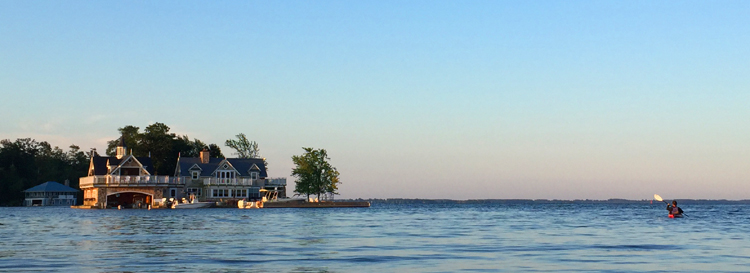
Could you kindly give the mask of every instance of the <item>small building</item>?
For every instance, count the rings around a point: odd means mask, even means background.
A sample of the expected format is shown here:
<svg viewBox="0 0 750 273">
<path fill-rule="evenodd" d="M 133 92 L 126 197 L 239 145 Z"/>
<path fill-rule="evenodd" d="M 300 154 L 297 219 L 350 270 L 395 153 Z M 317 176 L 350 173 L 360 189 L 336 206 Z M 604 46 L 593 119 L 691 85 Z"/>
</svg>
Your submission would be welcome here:
<svg viewBox="0 0 750 273">
<path fill-rule="evenodd" d="M 77 199 L 76 195 L 81 191 L 53 181 L 49 181 L 28 189 L 24 191 L 25 195 L 24 206 L 71 206 L 76 205 Z"/>
<path fill-rule="evenodd" d="M 179 157 L 174 175 L 177 180 L 184 182 L 184 191 L 174 188 L 169 191 L 165 197 L 186 198 L 192 195 L 196 197 L 201 201 L 235 201 L 244 199 L 251 200 L 261 199 L 266 191 L 274 192 L 280 197 L 286 197 L 286 178 L 268 178 L 263 158 L 211 158 L 208 150 L 200 151 L 200 157 Z"/>
</svg>

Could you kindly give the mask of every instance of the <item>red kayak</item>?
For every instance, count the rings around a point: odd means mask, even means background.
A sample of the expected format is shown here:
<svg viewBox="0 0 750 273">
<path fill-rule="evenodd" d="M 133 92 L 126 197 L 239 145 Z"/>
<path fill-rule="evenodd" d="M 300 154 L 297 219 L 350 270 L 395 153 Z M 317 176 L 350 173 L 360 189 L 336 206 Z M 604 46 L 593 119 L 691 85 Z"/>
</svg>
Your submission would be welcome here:
<svg viewBox="0 0 750 273">
<path fill-rule="evenodd" d="M 676 215 L 672 214 L 669 214 L 668 217 L 671 218 L 681 218 L 684 216 L 681 214 Z"/>
</svg>

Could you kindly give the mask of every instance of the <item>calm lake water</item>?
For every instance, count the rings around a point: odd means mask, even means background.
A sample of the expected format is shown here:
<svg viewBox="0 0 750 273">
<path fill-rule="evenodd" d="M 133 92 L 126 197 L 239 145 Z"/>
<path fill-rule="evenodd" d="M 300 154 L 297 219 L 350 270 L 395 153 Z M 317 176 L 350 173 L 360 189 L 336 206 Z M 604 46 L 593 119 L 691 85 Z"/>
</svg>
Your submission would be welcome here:
<svg viewBox="0 0 750 273">
<path fill-rule="evenodd" d="M 749 272 L 750 265 L 750 204 L 682 204 L 689 218 L 667 219 L 663 204 L 602 204 L 517 202 L 482 204 L 389 204 L 375 203 L 369 208 L 240 210 L 236 209 L 156 210 L 81 210 L 66 208 L 0 208 L 0 271 L 7 272 L 548 272 L 552 271 L 669 272 Z"/>
</svg>

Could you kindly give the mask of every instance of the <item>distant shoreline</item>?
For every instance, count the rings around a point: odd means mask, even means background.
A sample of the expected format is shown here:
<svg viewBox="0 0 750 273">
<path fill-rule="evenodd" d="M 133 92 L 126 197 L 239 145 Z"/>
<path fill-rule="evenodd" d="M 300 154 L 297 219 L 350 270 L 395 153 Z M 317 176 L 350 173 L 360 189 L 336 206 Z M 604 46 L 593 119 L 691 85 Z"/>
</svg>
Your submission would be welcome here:
<svg viewBox="0 0 750 273">
<path fill-rule="evenodd" d="M 650 203 L 659 204 L 660 202 L 650 199 L 635 200 L 623 199 L 611 199 L 603 200 L 581 199 L 570 200 L 556 199 L 474 199 L 464 200 L 442 199 L 397 198 L 385 198 L 360 199 L 339 199 L 335 201 L 367 201 L 373 203 L 400 204 L 403 203 L 424 203 L 437 204 L 441 203 L 470 204 L 489 204 L 496 203 L 500 204 L 527 203 L 571 203 L 584 204 L 588 203 L 595 204 L 601 203 L 614 204 L 637 204 Z M 676 199 L 682 204 L 750 204 L 750 199 L 737 200 L 715 199 Z"/>
</svg>

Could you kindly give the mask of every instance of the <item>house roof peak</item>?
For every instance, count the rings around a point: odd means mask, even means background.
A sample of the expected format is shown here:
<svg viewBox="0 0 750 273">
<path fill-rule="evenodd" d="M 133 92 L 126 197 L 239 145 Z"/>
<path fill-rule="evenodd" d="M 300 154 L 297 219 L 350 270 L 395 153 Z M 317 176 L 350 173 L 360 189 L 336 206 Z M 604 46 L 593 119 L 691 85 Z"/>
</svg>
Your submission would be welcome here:
<svg viewBox="0 0 750 273">
<path fill-rule="evenodd" d="M 121 147 L 126 147 L 125 140 L 125 134 L 123 133 L 120 139 L 118 146 Z"/>
</svg>

